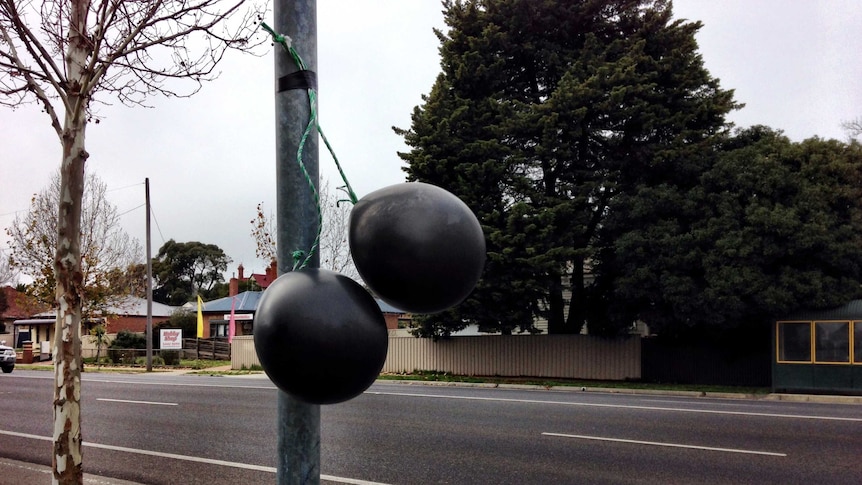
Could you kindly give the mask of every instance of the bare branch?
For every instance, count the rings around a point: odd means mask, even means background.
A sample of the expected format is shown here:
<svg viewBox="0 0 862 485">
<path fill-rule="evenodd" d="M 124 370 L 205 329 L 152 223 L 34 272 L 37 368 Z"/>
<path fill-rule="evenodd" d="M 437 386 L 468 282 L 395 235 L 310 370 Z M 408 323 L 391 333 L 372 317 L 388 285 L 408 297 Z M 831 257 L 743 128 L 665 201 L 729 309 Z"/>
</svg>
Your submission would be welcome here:
<svg viewBox="0 0 862 485">
<path fill-rule="evenodd" d="M 0 94 L 7 95 L 16 95 L 20 93 L 29 92 L 33 94 L 43 105 L 45 111 L 49 116 L 51 120 L 51 124 L 59 138 L 62 136 L 62 129 L 60 125 L 59 118 L 52 104 L 48 95 L 35 79 L 33 74 L 29 69 L 25 68 L 15 48 L 11 38 L 5 26 L 0 22 L 0 34 L 7 44 L 9 49 L 8 54 L 4 53 L 3 57 L 8 58 L 16 65 L 20 74 L 25 80 L 25 85 L 13 89 L 0 91 Z"/>
<path fill-rule="evenodd" d="M 845 121 L 840 124 L 850 138 L 857 138 L 862 136 L 862 116 L 853 120 Z"/>
</svg>

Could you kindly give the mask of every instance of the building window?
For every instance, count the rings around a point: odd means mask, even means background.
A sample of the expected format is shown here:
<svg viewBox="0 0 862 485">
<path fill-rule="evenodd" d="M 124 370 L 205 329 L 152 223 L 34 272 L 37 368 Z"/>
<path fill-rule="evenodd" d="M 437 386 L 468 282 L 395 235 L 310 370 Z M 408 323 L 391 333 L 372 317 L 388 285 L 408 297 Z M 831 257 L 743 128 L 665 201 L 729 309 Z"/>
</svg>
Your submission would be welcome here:
<svg viewBox="0 0 862 485">
<path fill-rule="evenodd" d="M 811 327 L 810 322 L 778 322 L 778 362 L 811 362 Z"/>
<path fill-rule="evenodd" d="M 228 337 L 228 324 L 226 323 L 224 324 L 211 324 L 211 328 L 210 337 Z"/>
<path fill-rule="evenodd" d="M 814 322 L 815 330 L 815 362 L 822 363 L 850 363 L 850 343 L 849 322 Z"/>
</svg>

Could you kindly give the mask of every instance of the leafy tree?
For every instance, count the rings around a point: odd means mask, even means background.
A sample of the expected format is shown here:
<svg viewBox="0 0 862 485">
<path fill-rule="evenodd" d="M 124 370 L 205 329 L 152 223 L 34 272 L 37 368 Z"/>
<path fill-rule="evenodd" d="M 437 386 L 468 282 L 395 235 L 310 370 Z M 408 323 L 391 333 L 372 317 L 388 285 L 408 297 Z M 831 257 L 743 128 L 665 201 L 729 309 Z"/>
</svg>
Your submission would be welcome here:
<svg viewBox="0 0 862 485">
<path fill-rule="evenodd" d="M 462 198 L 479 217 L 487 238 L 488 262 L 482 281 L 468 300 L 450 312 L 423 318 L 421 334 L 444 335 L 471 322 L 489 330 L 531 331 L 535 316 L 548 318 L 550 333 L 578 333 L 594 303 L 608 297 L 587 284 L 584 275 L 600 256 L 599 232 L 621 195 L 671 179 L 674 190 L 686 190 L 704 168 L 693 155 L 710 146 L 710 139 L 725 130 L 725 114 L 737 107 L 730 91 L 723 90 L 704 68 L 694 36 L 701 25 L 673 19 L 670 1 L 581 1 L 476 0 L 444 2 L 448 33 L 439 32 L 442 71 L 421 107 L 414 109 L 411 130 L 398 130 L 411 150 L 401 154 L 409 178 L 442 186 Z M 570 305 L 564 298 L 565 289 L 572 295 Z"/>
<path fill-rule="evenodd" d="M 110 286 L 125 294 L 140 298 L 146 298 L 147 280 L 147 268 L 145 263 L 134 263 L 122 268 L 115 268 L 108 272 L 106 278 Z"/>
<path fill-rule="evenodd" d="M 116 274 L 124 274 L 123 269 L 140 263 L 142 255 L 141 244 L 122 229 L 118 210 L 107 198 L 107 186 L 96 174 L 88 173 L 82 204 L 81 238 L 80 242 L 82 287 L 81 303 L 83 317 L 88 318 L 103 313 L 108 306 L 115 305 L 130 292 L 128 286 L 116 284 Z M 19 271 L 32 277 L 34 281 L 27 288 L 27 293 L 41 303 L 54 306 L 56 285 L 53 256 L 58 242 L 57 215 L 60 203 L 60 172 L 53 176 L 49 185 L 39 193 L 33 196 L 29 211 L 21 216 L 17 216 L 6 232 L 10 239 L 11 254 L 9 258 L 11 265 Z"/>
<path fill-rule="evenodd" d="M 103 347 L 105 347 L 108 342 L 107 329 L 105 324 L 99 324 L 92 327 L 89 332 L 90 339 L 95 344 L 97 349 L 96 356 L 96 361 L 97 365 L 101 365 L 101 351 Z"/>
<path fill-rule="evenodd" d="M 755 127 L 738 132 L 717 146 L 714 165 L 700 177 L 700 183 L 682 196 L 661 186 L 645 188 L 625 200 L 626 217 L 608 224 L 606 231 L 616 242 L 596 270 L 600 284 L 609 287 L 613 304 L 605 307 L 604 321 L 642 319 L 660 333 L 720 332 L 742 325 L 758 325 L 799 309 L 821 309 L 839 305 L 860 296 L 862 277 L 862 145 L 814 138 L 797 144 L 767 127 Z"/>
<path fill-rule="evenodd" d="M 197 329 L 197 317 L 195 312 L 180 308 L 173 312 L 169 320 L 159 324 L 154 329 L 154 334 L 158 335 L 158 329 L 164 328 L 177 329 L 182 329 L 185 338 L 192 338 L 196 335 Z"/>
<path fill-rule="evenodd" d="M 160 248 L 152 263 L 153 273 L 156 283 L 153 290 L 154 299 L 165 302 L 171 305 L 181 305 L 191 300 L 198 294 L 204 296 L 215 288 L 217 284 L 224 281 L 223 274 L 231 260 L 219 246 L 194 241 L 185 243 L 176 242 L 172 238 Z"/>
<path fill-rule="evenodd" d="M 53 481 L 65 484 L 83 482 L 80 423 L 81 315 L 82 275 L 80 246 L 85 162 L 88 157 L 85 140 L 87 124 L 95 118 L 92 108 L 97 93 L 107 93 L 127 105 L 143 105 L 149 95 L 188 96 L 200 89 L 201 83 L 214 78 L 218 74 L 215 68 L 228 48 L 246 48 L 248 32 L 255 27 L 258 12 L 242 12 L 243 0 L 196 0 L 177 2 L 146 0 L 135 2 L 87 0 L 28 2 L 0 0 L 0 104 L 16 108 L 26 102 L 36 102 L 47 115 L 61 145 L 60 186 L 62 196 L 58 212 L 56 253 L 52 255 L 58 312 L 55 347 Z M 184 91 L 178 83 L 184 80 L 189 83 Z"/>
</svg>

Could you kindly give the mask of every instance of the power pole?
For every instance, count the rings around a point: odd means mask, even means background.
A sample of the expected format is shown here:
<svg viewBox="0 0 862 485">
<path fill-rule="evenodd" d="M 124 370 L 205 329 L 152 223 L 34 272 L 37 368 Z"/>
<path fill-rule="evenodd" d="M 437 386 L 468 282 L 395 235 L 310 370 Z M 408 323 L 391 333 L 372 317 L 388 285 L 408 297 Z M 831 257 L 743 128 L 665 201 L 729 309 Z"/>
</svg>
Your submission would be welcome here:
<svg viewBox="0 0 862 485">
<path fill-rule="evenodd" d="M 152 303 L 152 273 L 151 250 L 150 201 L 149 178 L 145 178 L 145 194 L 146 216 L 146 243 L 147 285 L 146 289 L 147 297 L 146 341 L 146 371 L 151 373 L 152 369 L 153 352 Z"/>
<path fill-rule="evenodd" d="M 296 161 L 299 144 L 310 118 L 308 87 L 317 89 L 314 81 L 317 69 L 317 23 L 316 0 L 277 0 L 274 4 L 274 28 L 277 33 L 290 37 L 293 46 L 306 63 L 307 71 L 301 72 L 286 50 L 275 48 L 275 78 L 277 89 L 275 96 L 277 203 L 277 255 L 279 276 L 293 269 L 293 252 L 298 250 L 307 251 L 313 246 L 317 230 L 317 209 L 309 184 Z M 277 483 L 281 485 L 320 484 L 320 406 L 304 403 L 282 391 L 278 391 L 278 449 Z M 319 145 L 316 126 L 302 149 L 304 165 L 312 182 L 318 187 Z M 319 259 L 316 253 L 306 267 L 319 268 Z"/>
</svg>

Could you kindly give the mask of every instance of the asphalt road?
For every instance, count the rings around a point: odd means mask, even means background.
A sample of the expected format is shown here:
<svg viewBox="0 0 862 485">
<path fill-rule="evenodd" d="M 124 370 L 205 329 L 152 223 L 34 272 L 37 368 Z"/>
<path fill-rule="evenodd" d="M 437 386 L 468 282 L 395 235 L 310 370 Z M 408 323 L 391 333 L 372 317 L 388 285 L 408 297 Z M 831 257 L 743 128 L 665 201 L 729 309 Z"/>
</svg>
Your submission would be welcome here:
<svg viewBox="0 0 862 485">
<path fill-rule="evenodd" d="M 449 484 L 622 484 L 718 483 L 727 484 L 859 484 L 862 480 L 862 405 L 797 403 L 550 391 L 461 388 L 378 383 L 366 393 L 347 403 L 322 408 L 321 473 L 325 483 Z M 229 377 L 85 374 L 83 392 L 85 472 L 151 484 L 275 484 L 277 391 L 264 377 Z M 51 464 L 51 373 L 18 370 L 0 377 L 0 457 L 32 463 Z"/>
</svg>

